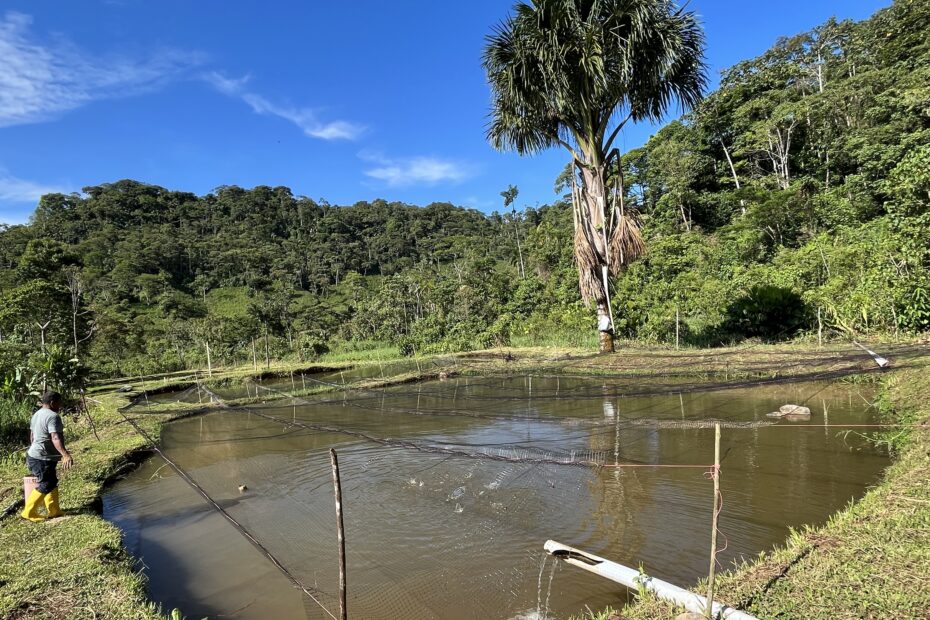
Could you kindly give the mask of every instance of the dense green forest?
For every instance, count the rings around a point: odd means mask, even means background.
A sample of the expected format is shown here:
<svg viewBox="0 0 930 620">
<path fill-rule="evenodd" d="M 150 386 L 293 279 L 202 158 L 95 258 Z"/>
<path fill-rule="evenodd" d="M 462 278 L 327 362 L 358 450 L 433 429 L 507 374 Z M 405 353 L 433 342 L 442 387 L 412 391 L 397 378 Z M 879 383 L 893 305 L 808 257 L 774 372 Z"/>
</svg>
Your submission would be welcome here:
<svg viewBox="0 0 930 620">
<path fill-rule="evenodd" d="M 43 195 L 29 225 L 0 228 L 0 374 L 7 400 L 22 400 L 37 384 L 74 385 L 86 374 L 121 375 L 203 366 L 290 357 L 308 360 L 334 349 L 365 348 L 388 342 L 406 354 L 537 343 L 593 344 L 595 312 L 581 303 L 572 255 L 573 219 L 568 195 L 537 209 L 523 207 L 515 191 L 502 191 L 501 213 L 486 214 L 441 203 L 420 207 L 378 200 L 342 207 L 293 195 L 287 187 L 221 187 L 203 196 L 127 180 L 83 188 L 83 194 Z M 623 155 L 626 201 L 638 209 L 647 253 L 615 277 L 612 299 L 618 337 L 654 343 L 674 343 L 678 316 L 682 344 L 712 345 L 750 339 L 775 340 L 824 334 L 892 336 L 917 334 L 930 329 L 930 7 L 922 0 L 900 0 L 862 23 L 829 21 L 810 31 L 780 40 L 767 53 L 726 70 L 719 87 L 687 115 L 663 127 L 644 146 Z M 557 196 L 568 193 L 567 174 L 554 181 Z"/>
</svg>

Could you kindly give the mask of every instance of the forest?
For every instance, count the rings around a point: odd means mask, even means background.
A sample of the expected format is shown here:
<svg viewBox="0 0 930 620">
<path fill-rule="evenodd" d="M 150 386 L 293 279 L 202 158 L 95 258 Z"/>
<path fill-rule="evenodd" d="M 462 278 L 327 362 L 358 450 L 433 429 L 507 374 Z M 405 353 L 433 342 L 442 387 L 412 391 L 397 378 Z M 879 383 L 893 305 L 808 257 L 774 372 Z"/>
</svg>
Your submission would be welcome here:
<svg viewBox="0 0 930 620">
<path fill-rule="evenodd" d="M 39 385 L 74 389 L 90 376 L 121 376 L 234 363 L 267 364 L 270 359 L 315 359 L 330 352 L 395 347 L 403 356 L 503 346 L 556 344 L 594 347 L 595 312 L 581 301 L 572 250 L 573 219 L 568 172 L 554 180 L 553 204 L 533 208 L 521 204 L 518 187 L 501 188 L 500 211 L 488 214 L 440 202 L 421 207 L 378 199 L 342 206 L 293 194 L 287 187 L 220 187 L 202 196 L 126 179 L 87 187 L 79 194 L 43 195 L 29 224 L 0 227 L 0 397 L 7 415 L 26 410 Z M 650 344 L 705 346 L 755 340 L 914 337 L 930 328 L 930 5 L 921 0 L 899 0 L 862 22 L 830 20 L 807 32 L 782 39 L 762 55 L 725 70 L 719 86 L 686 115 L 665 125 L 644 145 L 621 155 L 625 203 L 636 211 L 647 251 L 615 276 L 612 285 L 617 338 Z"/>
</svg>

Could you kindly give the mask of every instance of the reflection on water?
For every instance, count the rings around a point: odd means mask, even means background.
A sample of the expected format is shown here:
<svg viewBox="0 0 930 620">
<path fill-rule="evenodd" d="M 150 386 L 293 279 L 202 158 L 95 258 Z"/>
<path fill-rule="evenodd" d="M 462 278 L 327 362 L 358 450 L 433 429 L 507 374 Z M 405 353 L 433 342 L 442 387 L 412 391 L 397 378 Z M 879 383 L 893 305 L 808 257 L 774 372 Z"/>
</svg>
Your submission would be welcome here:
<svg viewBox="0 0 930 620">
<path fill-rule="evenodd" d="M 789 527 L 821 522 L 873 483 L 888 459 L 857 436 L 765 417 L 785 403 L 806 404 L 814 411 L 810 424 L 867 423 L 873 419 L 862 387 L 807 383 L 715 392 L 618 398 L 615 383 L 574 378 L 519 377 L 457 380 L 323 398 L 313 404 L 268 404 L 255 411 L 286 419 L 429 447 L 430 451 L 375 444 L 344 433 L 287 426 L 244 410 L 223 411 L 167 425 L 161 434 L 164 449 L 304 583 L 321 591 L 327 608 L 337 610 L 336 535 L 328 449 L 335 446 L 340 455 L 347 540 L 349 611 L 355 617 L 454 618 L 554 618 L 625 601 L 626 593 L 615 584 L 544 559 L 541 545 L 549 538 L 604 556 L 681 585 L 693 585 L 707 568 L 711 489 L 703 468 L 604 468 L 451 456 L 442 449 L 513 458 L 532 454 L 612 464 L 708 465 L 712 460 L 713 429 L 692 422 L 713 419 L 724 421 L 722 479 L 724 506 L 720 527 L 728 542 L 721 561 L 751 556 L 784 540 Z M 127 547 L 145 564 L 151 598 L 192 617 L 280 618 L 324 616 L 156 457 L 114 487 L 104 498 L 105 515 L 124 530 Z"/>
</svg>

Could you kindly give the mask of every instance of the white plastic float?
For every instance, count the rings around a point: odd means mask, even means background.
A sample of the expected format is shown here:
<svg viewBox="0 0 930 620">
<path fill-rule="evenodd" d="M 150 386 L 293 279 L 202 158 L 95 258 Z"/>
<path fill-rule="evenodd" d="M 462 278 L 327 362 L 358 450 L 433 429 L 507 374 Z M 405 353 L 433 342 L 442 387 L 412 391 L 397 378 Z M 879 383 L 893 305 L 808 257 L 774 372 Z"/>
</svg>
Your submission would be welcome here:
<svg viewBox="0 0 930 620">
<path fill-rule="evenodd" d="M 681 606 L 690 611 L 702 614 L 706 611 L 706 598 L 662 580 L 643 574 L 637 570 L 618 564 L 597 556 L 562 544 L 549 539 L 544 546 L 546 552 L 565 562 L 634 589 L 643 588 L 654 593 L 660 598 Z M 714 601 L 712 609 L 715 618 L 721 618 L 727 620 L 757 620 L 754 616 Z"/>
</svg>

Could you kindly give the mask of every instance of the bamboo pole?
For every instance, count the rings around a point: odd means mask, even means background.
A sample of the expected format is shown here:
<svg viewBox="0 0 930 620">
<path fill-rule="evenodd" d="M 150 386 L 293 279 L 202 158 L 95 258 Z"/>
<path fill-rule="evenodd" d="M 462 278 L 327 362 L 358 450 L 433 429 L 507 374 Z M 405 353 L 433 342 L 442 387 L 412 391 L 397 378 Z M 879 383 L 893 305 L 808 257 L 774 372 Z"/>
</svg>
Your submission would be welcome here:
<svg viewBox="0 0 930 620">
<path fill-rule="evenodd" d="M 341 486 L 337 455 L 335 449 L 331 448 L 330 453 L 334 486 L 337 528 L 337 535 L 339 559 L 339 582 L 340 616 L 341 620 L 347 620 L 346 577 L 345 540 L 342 506 L 342 501 Z"/>
<path fill-rule="evenodd" d="M 705 615 L 709 618 L 713 618 L 713 608 L 715 577 L 716 556 L 717 550 L 717 538 L 719 510 L 719 490 L 720 468 L 720 446 L 721 432 L 720 425 L 718 422 L 715 426 L 714 459 L 714 468 L 712 473 L 713 485 L 713 503 L 710 560 L 709 564 L 708 583 Z"/>
</svg>

